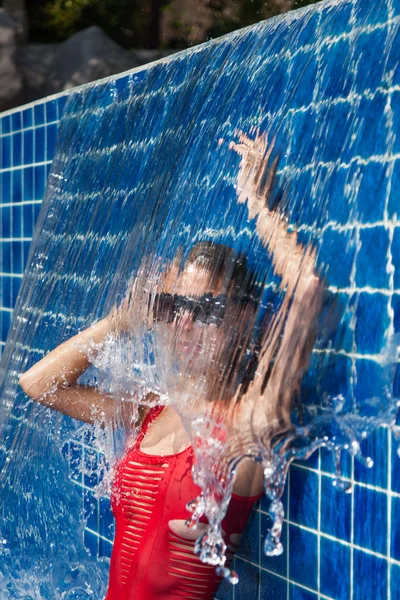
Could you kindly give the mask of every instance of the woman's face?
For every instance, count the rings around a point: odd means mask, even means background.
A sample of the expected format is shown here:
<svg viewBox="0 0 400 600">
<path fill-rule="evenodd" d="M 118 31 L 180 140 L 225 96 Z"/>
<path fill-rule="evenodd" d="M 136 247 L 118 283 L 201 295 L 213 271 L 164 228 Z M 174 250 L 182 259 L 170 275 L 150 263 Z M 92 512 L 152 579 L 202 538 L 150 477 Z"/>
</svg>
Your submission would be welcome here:
<svg viewBox="0 0 400 600">
<path fill-rule="evenodd" d="M 237 379 L 231 372 L 231 364 L 234 355 L 238 356 L 244 349 L 244 334 L 252 325 L 255 313 L 253 309 L 240 307 L 226 300 L 226 291 L 221 279 L 212 282 L 212 272 L 200 264 L 193 263 L 186 266 L 179 275 L 176 266 L 169 269 L 160 290 L 162 294 L 168 294 L 174 310 L 169 313 L 169 318 L 160 319 L 157 324 L 161 335 L 160 342 L 169 378 L 169 389 L 191 389 L 193 393 L 203 390 L 208 399 L 225 398 L 232 394 L 232 386 Z M 162 309 L 161 313 L 166 317 L 167 312 Z"/>
<path fill-rule="evenodd" d="M 199 300 L 199 310 L 202 311 L 202 297 L 209 293 L 214 298 L 224 293 L 221 281 L 211 285 L 211 275 L 210 270 L 195 263 L 185 266 L 183 270 L 178 276 L 178 269 L 174 267 L 168 270 L 162 286 L 162 293 L 177 296 L 183 308 L 177 308 L 174 319 L 167 324 L 169 333 L 173 338 L 173 347 L 178 356 L 186 360 L 193 359 L 192 369 L 194 373 L 205 368 L 212 368 L 213 360 L 216 350 L 223 340 L 222 330 L 217 324 L 201 318 L 194 318 L 195 310 L 185 306 L 185 299 L 194 299 L 194 303 Z"/>
</svg>

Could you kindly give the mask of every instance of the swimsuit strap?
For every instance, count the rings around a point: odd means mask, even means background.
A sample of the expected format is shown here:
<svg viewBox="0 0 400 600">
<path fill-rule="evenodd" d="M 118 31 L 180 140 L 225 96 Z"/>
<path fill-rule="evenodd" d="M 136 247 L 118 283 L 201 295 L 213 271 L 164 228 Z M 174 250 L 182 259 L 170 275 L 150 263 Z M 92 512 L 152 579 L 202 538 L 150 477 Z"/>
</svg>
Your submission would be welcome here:
<svg viewBox="0 0 400 600">
<path fill-rule="evenodd" d="M 140 432 L 137 437 L 135 443 L 135 447 L 138 448 L 150 425 L 157 417 L 161 413 L 165 406 L 156 406 L 151 408 L 143 421 Z"/>
</svg>

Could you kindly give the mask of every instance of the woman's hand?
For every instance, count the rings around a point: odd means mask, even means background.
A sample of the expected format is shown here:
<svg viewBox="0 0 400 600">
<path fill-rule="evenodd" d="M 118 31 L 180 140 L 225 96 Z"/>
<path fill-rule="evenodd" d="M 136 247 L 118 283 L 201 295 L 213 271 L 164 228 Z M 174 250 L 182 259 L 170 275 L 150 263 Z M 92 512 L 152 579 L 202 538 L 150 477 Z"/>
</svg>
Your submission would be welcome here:
<svg viewBox="0 0 400 600">
<path fill-rule="evenodd" d="M 135 293 L 137 282 L 134 278 L 129 284 L 127 293 L 120 304 L 113 307 L 107 318 L 110 322 L 111 329 L 115 332 L 124 332 L 131 331 L 134 326 L 136 313 L 135 308 L 136 303 L 135 298 Z"/>
<path fill-rule="evenodd" d="M 271 165 L 269 164 L 274 145 L 274 142 L 269 144 L 267 133 L 260 133 L 257 127 L 255 140 L 251 140 L 246 134 L 241 131 L 236 130 L 235 134 L 239 136 L 240 143 L 230 142 L 229 148 L 234 150 L 243 157 L 240 163 L 237 183 L 238 199 L 238 203 L 248 203 L 249 218 L 252 219 L 259 215 L 262 210 L 264 219 L 275 214 L 267 208 L 267 203 L 275 176 L 278 160 L 277 156 Z M 253 133 L 254 127 L 249 132 Z"/>
</svg>

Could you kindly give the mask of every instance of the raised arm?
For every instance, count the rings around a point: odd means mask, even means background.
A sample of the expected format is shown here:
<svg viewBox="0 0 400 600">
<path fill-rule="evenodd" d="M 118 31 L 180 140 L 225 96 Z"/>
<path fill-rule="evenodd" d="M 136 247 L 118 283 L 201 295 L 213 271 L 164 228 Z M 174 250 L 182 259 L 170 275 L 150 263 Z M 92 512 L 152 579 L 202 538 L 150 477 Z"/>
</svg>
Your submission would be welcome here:
<svg viewBox="0 0 400 600">
<path fill-rule="evenodd" d="M 275 271 L 281 278 L 281 287 L 287 291 L 280 310 L 274 317 L 274 321 L 265 333 L 256 375 L 247 393 L 254 398 L 264 395 L 268 400 L 268 404 L 260 407 L 264 412 L 267 425 L 276 422 L 290 424 L 290 414 L 295 393 L 299 388 L 303 374 L 308 366 L 311 353 L 316 338 L 315 323 L 321 308 L 324 282 L 317 274 L 315 264 L 315 250 L 311 247 L 305 247 L 299 242 L 297 233 L 288 231 L 286 219 L 280 212 L 269 210 L 268 203 L 275 177 L 277 165 L 277 158 L 271 163 L 273 144 L 269 144 L 266 134 L 260 134 L 258 129 L 253 141 L 242 132 L 238 132 L 240 143 L 231 142 L 229 146 L 242 156 L 239 171 L 237 187 L 239 202 L 247 202 L 249 217 L 256 219 L 256 229 L 271 258 Z"/>
</svg>

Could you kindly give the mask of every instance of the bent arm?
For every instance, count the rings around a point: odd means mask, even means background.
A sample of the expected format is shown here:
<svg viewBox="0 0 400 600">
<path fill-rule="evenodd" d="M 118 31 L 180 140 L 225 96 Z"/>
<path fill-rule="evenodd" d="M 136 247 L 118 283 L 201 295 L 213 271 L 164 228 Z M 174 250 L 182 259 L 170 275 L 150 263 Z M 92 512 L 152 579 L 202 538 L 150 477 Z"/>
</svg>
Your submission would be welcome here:
<svg viewBox="0 0 400 600">
<path fill-rule="evenodd" d="M 79 377 L 91 364 L 88 357 L 90 347 L 93 343 L 97 344 L 101 342 L 111 330 L 111 324 L 109 319 L 105 318 L 60 345 L 20 376 L 20 384 L 25 393 L 33 399 L 38 401 L 45 400 L 48 392 L 52 392 L 61 387 L 67 387 L 73 385 Z"/>
<path fill-rule="evenodd" d="M 115 427 L 122 425 L 130 424 L 134 415 L 132 404 L 100 391 L 94 387 L 75 384 L 77 380 L 91 364 L 88 357 L 89 351 L 96 352 L 93 348 L 93 344 L 99 344 L 112 330 L 112 321 L 109 316 L 100 321 L 58 346 L 41 360 L 20 376 L 20 385 L 24 392 L 32 399 L 73 418 L 92 424 L 96 422 L 103 426 L 108 423 Z M 139 409 L 139 419 L 143 418 L 144 409 Z"/>
</svg>

